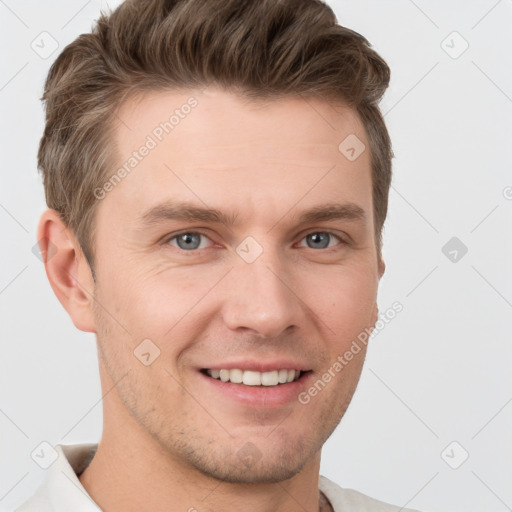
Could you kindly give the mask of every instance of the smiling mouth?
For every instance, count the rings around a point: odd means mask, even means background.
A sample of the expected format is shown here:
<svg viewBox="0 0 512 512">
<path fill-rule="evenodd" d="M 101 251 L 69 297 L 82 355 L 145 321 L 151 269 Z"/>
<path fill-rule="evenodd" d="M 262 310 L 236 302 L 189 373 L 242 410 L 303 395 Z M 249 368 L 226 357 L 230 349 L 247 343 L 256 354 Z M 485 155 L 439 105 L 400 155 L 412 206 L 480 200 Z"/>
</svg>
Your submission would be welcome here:
<svg viewBox="0 0 512 512">
<path fill-rule="evenodd" d="M 206 369 L 201 369 L 202 373 L 212 378 L 223 382 L 227 382 L 249 386 L 276 386 L 290 383 L 299 380 L 305 374 L 310 372 L 291 369 L 283 369 L 264 372 L 238 369 L 222 369 L 218 370 Z"/>
</svg>

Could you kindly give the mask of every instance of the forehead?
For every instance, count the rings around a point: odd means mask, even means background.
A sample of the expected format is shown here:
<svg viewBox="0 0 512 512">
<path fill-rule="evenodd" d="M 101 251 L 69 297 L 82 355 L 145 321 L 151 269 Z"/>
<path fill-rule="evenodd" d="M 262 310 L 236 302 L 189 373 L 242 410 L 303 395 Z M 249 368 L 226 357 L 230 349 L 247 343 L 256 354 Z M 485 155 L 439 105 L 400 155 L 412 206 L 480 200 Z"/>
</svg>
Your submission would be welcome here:
<svg viewBox="0 0 512 512">
<path fill-rule="evenodd" d="M 364 128 L 356 111 L 339 101 L 335 102 L 301 95 L 263 100 L 252 100 L 242 95 L 215 88 L 200 90 L 168 91 L 151 91 L 138 94 L 124 102 L 116 114 L 118 139 L 133 146 L 139 142 L 142 134 L 149 135 L 160 141 L 168 135 L 177 140 L 192 136 L 205 150 L 214 145 L 217 150 L 230 150 L 233 146 L 234 134 L 239 143 L 250 144 L 256 138 L 265 142 L 269 150 L 277 151 L 285 140 L 289 142 L 286 149 L 295 144 L 297 152 L 302 147 L 309 152 L 314 151 L 325 156 L 336 157 L 338 139 L 344 134 L 358 133 L 361 138 L 365 138 Z M 274 144 L 277 135 L 281 144 Z"/>
<path fill-rule="evenodd" d="M 222 90 L 210 89 L 201 90 L 149 92 L 126 101 L 117 113 L 116 142 L 117 169 L 124 167 L 123 179 L 108 196 L 108 201 L 130 204 L 128 216 L 147 211 L 148 207 L 172 198 L 185 202 L 222 209 L 234 205 L 261 210 L 266 205 L 268 214 L 277 215 L 280 208 L 289 208 L 300 200 L 302 206 L 315 206 L 325 200 L 330 203 L 347 201 L 358 204 L 365 210 L 371 210 L 371 180 L 369 151 L 364 150 L 355 160 L 343 153 L 345 142 L 360 144 L 354 149 L 368 148 L 364 127 L 355 111 L 339 103 L 335 105 L 322 100 L 304 97 L 294 97 L 255 102 Z"/>
</svg>

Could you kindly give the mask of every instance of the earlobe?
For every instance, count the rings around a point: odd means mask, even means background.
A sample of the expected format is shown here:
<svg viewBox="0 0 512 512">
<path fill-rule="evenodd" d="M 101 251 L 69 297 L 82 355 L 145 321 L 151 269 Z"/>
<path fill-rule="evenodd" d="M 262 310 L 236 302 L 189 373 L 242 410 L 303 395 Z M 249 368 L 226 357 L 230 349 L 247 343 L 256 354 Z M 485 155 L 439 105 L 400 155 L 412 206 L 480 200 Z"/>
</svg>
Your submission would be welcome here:
<svg viewBox="0 0 512 512">
<path fill-rule="evenodd" d="M 41 215 L 37 231 L 37 238 L 48 279 L 53 290 L 58 299 L 70 316 L 75 326 L 79 329 L 86 332 L 96 332 L 93 311 L 93 301 L 94 283 L 89 265 L 73 233 L 62 220 L 56 210 L 48 209 Z"/>
<path fill-rule="evenodd" d="M 380 277 L 381 279 L 385 271 L 386 267 L 384 260 L 381 258 L 379 258 L 378 268 L 379 278 L 380 281 Z"/>
</svg>

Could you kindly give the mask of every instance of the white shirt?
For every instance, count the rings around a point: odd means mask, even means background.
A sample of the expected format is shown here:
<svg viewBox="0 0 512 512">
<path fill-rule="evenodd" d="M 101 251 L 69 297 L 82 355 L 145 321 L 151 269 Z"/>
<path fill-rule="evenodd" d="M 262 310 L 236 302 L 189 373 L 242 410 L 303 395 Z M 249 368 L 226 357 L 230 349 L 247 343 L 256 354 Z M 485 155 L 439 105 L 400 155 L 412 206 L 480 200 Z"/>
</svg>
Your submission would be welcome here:
<svg viewBox="0 0 512 512">
<path fill-rule="evenodd" d="M 48 468 L 48 473 L 44 481 L 32 497 L 19 507 L 14 512 L 101 512 L 99 506 L 94 502 L 80 482 L 78 477 L 85 469 L 92 459 L 98 444 L 79 444 L 75 445 L 55 445 L 58 456 L 54 463 Z M 319 475 L 319 488 L 330 502 L 335 512 L 415 512 L 415 511 L 390 505 L 374 499 L 351 489 L 344 489 L 325 477 Z"/>
</svg>

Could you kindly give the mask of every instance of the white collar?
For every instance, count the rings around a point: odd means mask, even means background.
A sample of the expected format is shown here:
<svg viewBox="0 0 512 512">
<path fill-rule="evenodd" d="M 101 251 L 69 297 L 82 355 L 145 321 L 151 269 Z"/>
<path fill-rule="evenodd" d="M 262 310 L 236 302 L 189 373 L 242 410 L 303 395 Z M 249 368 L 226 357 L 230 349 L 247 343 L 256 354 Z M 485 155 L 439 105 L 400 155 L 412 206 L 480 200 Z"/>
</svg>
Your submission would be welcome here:
<svg viewBox="0 0 512 512">
<path fill-rule="evenodd" d="M 45 480 L 32 497 L 14 512 L 67 512 L 71 510 L 75 512 L 101 512 L 100 508 L 92 499 L 80 482 L 78 477 L 84 470 L 90 462 L 96 451 L 98 444 L 88 443 L 89 444 L 58 445 L 54 447 L 58 455 L 57 459 L 48 469 L 48 473 Z M 335 512 L 345 510 L 396 512 L 399 508 L 380 502 L 351 489 L 343 489 L 326 477 L 319 475 L 319 488 L 329 500 Z M 399 509 L 403 512 L 407 512 L 410 509 Z"/>
</svg>

